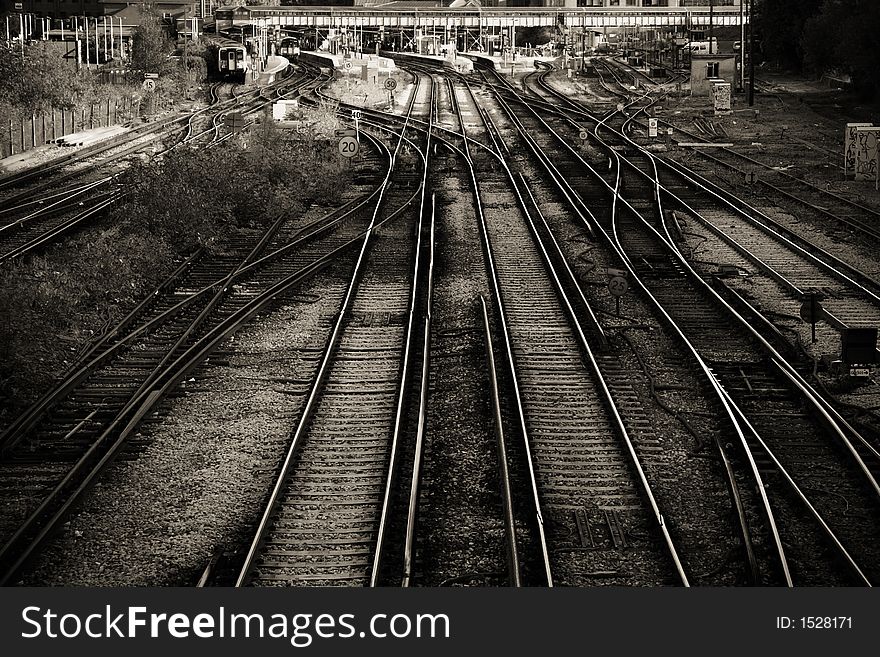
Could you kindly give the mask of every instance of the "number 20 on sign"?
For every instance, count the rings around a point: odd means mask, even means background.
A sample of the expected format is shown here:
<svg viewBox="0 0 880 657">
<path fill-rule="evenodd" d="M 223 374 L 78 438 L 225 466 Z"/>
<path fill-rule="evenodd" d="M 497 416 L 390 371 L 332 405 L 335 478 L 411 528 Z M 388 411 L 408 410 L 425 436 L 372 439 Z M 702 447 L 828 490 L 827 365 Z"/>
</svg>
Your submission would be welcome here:
<svg viewBox="0 0 880 657">
<path fill-rule="evenodd" d="M 356 138 L 352 136 L 345 136 L 340 139 L 338 146 L 339 153 L 345 157 L 352 158 L 358 154 L 359 150 L 359 144 Z"/>
</svg>

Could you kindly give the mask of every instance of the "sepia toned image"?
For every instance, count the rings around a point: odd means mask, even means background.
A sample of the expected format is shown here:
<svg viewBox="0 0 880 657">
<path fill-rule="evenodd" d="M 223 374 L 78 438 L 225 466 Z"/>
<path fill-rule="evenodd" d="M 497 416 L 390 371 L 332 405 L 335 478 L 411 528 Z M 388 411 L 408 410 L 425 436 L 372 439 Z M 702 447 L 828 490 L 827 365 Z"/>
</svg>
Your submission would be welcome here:
<svg viewBox="0 0 880 657">
<path fill-rule="evenodd" d="M 227 1 L 2 0 L 0 60 L 0 585 L 11 587 L 868 587 L 880 581 L 880 399 L 876 335 L 880 324 L 880 49 L 880 3 L 858 0 L 459 0 L 244 3 Z"/>
</svg>

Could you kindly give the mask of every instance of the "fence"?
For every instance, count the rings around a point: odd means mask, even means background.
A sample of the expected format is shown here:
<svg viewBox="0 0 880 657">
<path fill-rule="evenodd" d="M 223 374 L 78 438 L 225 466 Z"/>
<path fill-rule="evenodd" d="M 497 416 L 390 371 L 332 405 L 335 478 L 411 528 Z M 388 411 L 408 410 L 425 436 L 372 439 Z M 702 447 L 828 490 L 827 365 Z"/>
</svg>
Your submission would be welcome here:
<svg viewBox="0 0 880 657">
<path fill-rule="evenodd" d="M 93 104 L 89 106 L 70 110 L 55 110 L 32 115 L 30 118 L 10 119 L 8 125 L 0 127 L 5 134 L 0 139 L 0 158 L 20 153 L 72 133 L 99 127 L 107 127 L 128 121 L 140 113 L 138 99 L 128 96 Z"/>
</svg>

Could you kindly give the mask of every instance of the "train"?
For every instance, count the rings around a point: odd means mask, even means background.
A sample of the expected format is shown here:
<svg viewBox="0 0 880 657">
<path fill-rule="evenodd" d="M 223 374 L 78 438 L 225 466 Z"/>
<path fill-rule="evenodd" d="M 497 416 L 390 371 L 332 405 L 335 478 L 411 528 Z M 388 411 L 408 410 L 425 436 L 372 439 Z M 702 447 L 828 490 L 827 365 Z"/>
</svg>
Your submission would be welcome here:
<svg viewBox="0 0 880 657">
<path fill-rule="evenodd" d="M 286 36 L 281 39 L 278 49 L 278 54 L 285 57 L 291 58 L 300 55 L 300 38 L 296 37 Z"/>
<path fill-rule="evenodd" d="M 219 47 L 217 56 L 218 70 L 220 76 L 238 80 L 244 83 L 250 63 L 250 58 L 246 46 L 239 44 L 224 44 Z"/>
</svg>

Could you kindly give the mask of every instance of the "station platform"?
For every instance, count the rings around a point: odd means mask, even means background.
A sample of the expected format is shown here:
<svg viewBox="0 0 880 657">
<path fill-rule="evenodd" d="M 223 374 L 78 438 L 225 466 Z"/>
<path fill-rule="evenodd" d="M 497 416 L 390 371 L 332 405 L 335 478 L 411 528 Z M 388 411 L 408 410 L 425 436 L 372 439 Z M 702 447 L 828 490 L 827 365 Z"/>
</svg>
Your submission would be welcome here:
<svg viewBox="0 0 880 657">
<path fill-rule="evenodd" d="M 423 62 L 430 63 L 453 69 L 462 73 L 471 73 L 473 70 L 473 60 L 469 58 L 461 56 L 457 56 L 454 60 L 452 58 L 439 55 L 432 55 L 407 52 L 386 52 L 386 54 L 396 59 L 403 61 Z"/>
<path fill-rule="evenodd" d="M 0 159 L 0 176 L 17 172 L 25 169 L 42 165 L 53 160 L 70 154 L 78 149 L 94 145 L 100 142 L 112 139 L 128 131 L 129 128 L 119 125 L 107 127 L 101 127 L 68 134 L 49 142 L 10 156 Z"/>
<path fill-rule="evenodd" d="M 364 65 L 369 70 L 375 70 L 390 71 L 396 68 L 391 58 L 367 53 L 352 53 L 348 56 L 320 51 L 300 51 L 299 59 L 321 66 L 334 68 L 336 70 L 346 71 L 346 62 L 352 65 L 348 70 L 353 74 L 359 73 Z"/>
<path fill-rule="evenodd" d="M 508 73 L 512 72 L 530 72 L 536 70 L 536 62 L 553 62 L 557 58 L 553 56 L 527 56 L 517 55 L 515 59 L 508 56 L 504 57 L 499 55 L 488 55 L 483 52 L 462 52 L 461 55 L 469 58 L 475 61 L 480 61 L 484 63 L 491 64 L 496 70 Z"/>
<path fill-rule="evenodd" d="M 277 76 L 288 68 L 290 63 L 287 58 L 280 56 L 268 56 L 266 67 L 259 73 L 258 84 L 269 84 L 275 81 Z"/>
</svg>

